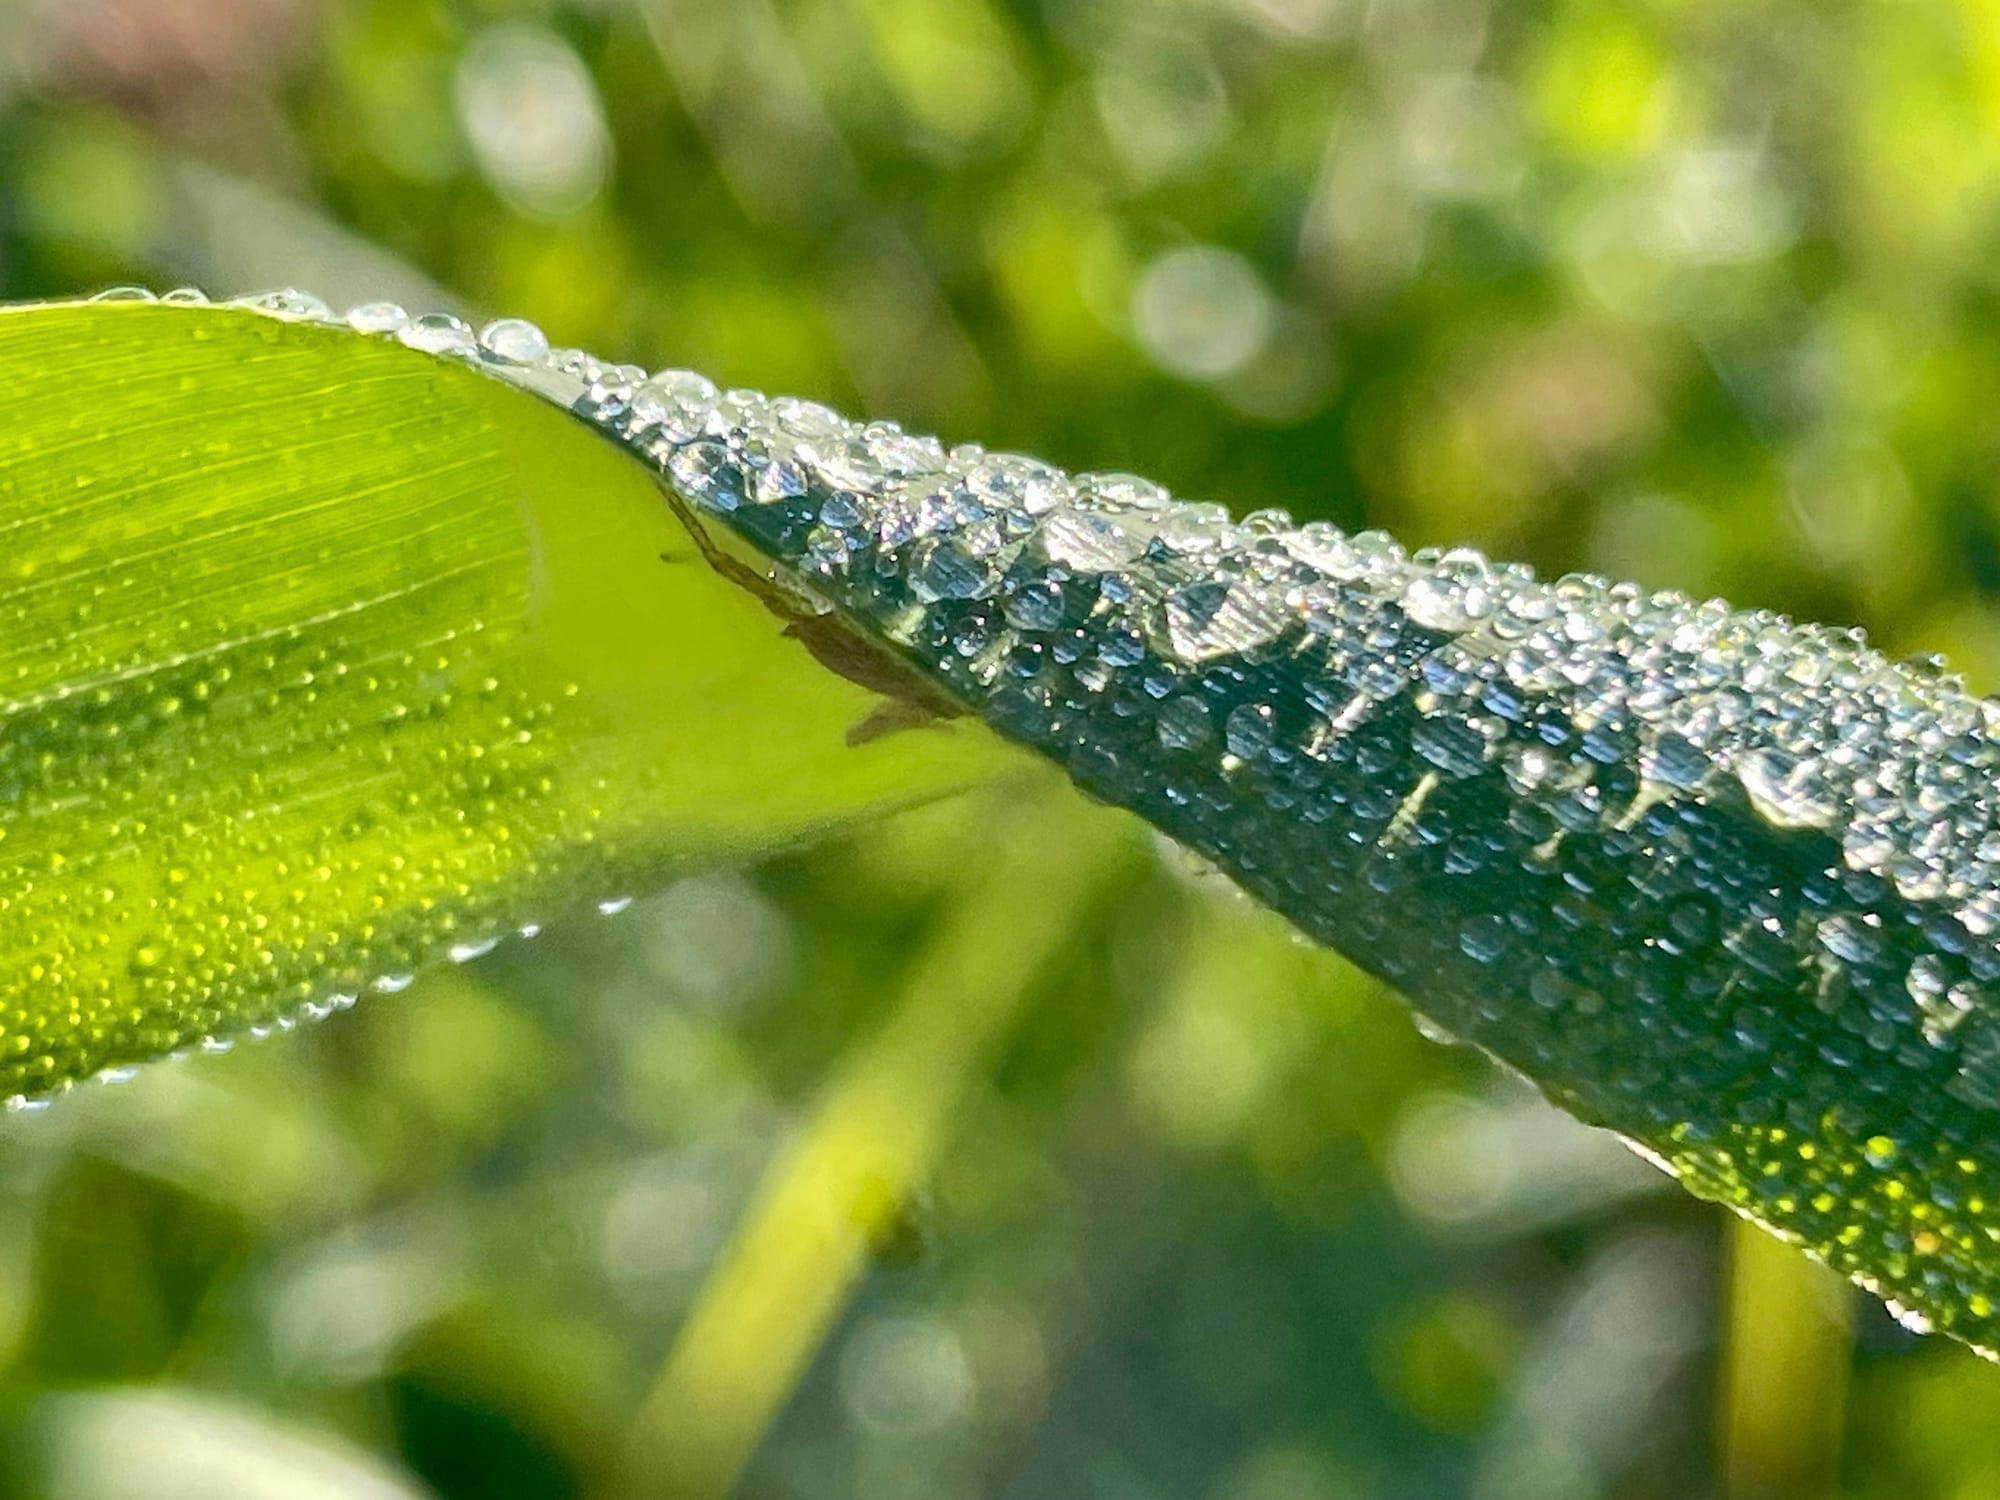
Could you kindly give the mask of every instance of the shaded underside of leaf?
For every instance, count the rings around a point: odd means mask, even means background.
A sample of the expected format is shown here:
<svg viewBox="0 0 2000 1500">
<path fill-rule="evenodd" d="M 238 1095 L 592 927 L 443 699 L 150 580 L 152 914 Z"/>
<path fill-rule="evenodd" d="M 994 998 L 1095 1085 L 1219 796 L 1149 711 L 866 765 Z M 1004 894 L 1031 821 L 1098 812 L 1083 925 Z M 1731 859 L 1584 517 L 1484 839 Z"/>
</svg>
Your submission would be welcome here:
<svg viewBox="0 0 2000 1500">
<path fill-rule="evenodd" d="M 0 859 L 0 1096 L 30 1097 L 91 1074 L 308 1014 L 579 903 L 616 899 L 679 863 L 743 857 L 876 807 L 923 798 L 992 772 L 1006 753 L 973 725 L 948 725 L 846 742 L 877 696 L 815 664 L 762 604 L 706 567 L 649 476 L 557 411 L 415 350 L 242 311 L 111 304 L 10 309 L 0 320 Z"/>
<path fill-rule="evenodd" d="M 1208 859 L 1308 934 L 1394 985 L 1437 1024 L 1519 1069 L 1581 1118 L 1616 1130 L 1689 1186 L 1790 1239 L 1885 1296 L 1906 1322 L 2000 1350 L 2000 798 L 2000 708 L 1937 667 L 1892 661 L 1849 632 L 1580 575 L 1550 580 L 1465 550 L 1406 552 L 1385 536 L 1188 503 L 1131 474 L 1067 474 L 1034 460 L 957 447 L 790 399 L 719 391 L 682 371 L 648 377 L 565 352 L 540 388 L 662 473 L 686 506 L 827 598 L 941 692 Z"/>
</svg>

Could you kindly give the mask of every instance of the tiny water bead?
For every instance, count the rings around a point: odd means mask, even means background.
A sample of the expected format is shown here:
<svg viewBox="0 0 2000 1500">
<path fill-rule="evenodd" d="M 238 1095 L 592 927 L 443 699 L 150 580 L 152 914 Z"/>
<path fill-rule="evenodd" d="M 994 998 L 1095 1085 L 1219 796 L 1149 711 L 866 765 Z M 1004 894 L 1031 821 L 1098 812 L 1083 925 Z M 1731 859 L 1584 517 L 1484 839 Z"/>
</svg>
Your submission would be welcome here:
<svg viewBox="0 0 2000 1500">
<path fill-rule="evenodd" d="M 521 319 L 502 319 L 488 324 L 479 334 L 478 345 L 484 354 L 494 359 L 515 364 L 533 364 L 547 357 L 550 347 L 547 339 L 536 325 Z"/>
<path fill-rule="evenodd" d="M 1129 473 L 1079 474 L 758 393 L 557 348 L 512 319 L 485 329 L 376 306 L 338 317 L 298 293 L 248 302 L 264 314 L 371 332 L 462 363 L 563 407 L 647 466 L 686 511 L 748 543 L 786 593 L 836 611 L 950 701 L 1060 765 L 1092 796 L 1128 807 L 1293 922 L 1406 993 L 1432 1028 L 1481 1046 L 1537 1080 L 1560 1104 L 1619 1132 L 1697 1191 L 1762 1221 L 1933 1325 L 1989 1350 L 2000 1340 L 2000 711 L 1936 665 L 1888 661 L 1859 635 L 1579 574 L 1551 580 L 1463 549 L 1408 552 L 1384 535 L 1188 503 Z"/>
<path fill-rule="evenodd" d="M 430 314 L 418 318 L 398 328 L 396 336 L 409 347 L 431 354 L 469 354 L 478 349 L 484 353 L 493 353 L 478 344 L 469 324 L 456 316 L 445 314 Z"/>
<path fill-rule="evenodd" d="M 393 303 L 382 302 L 358 305 L 346 313 L 346 323 L 357 331 L 367 333 L 394 333 L 408 324 L 409 318 L 404 309 Z"/>
</svg>

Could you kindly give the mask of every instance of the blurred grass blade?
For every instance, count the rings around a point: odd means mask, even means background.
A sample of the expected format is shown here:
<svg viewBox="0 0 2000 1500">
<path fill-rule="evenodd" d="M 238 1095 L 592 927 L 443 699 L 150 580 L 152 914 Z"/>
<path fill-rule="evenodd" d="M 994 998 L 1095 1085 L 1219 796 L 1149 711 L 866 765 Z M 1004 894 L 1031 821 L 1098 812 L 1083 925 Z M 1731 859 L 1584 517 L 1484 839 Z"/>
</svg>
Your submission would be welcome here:
<svg viewBox="0 0 2000 1500">
<path fill-rule="evenodd" d="M 1853 1341 L 1853 1294 L 1836 1276 L 1790 1251 L 1748 1223 L 1732 1219 L 1728 1225 L 1728 1284 L 1720 1397 L 1721 1469 L 1724 1500 L 1819 1500 L 1839 1494 L 1839 1454 Z"/>
<path fill-rule="evenodd" d="M 627 1500 L 670 1494 L 682 1500 L 716 1500 L 731 1493 L 746 1461 L 827 1336 L 877 1246 L 885 1240 L 946 1147 L 965 1097 L 980 1084 L 1036 983 L 1089 919 L 1132 850 L 1128 828 L 1100 814 L 1080 816 L 1073 798 L 1063 795 L 1007 822 L 1005 841 L 989 861 L 968 860 L 964 889 L 910 962 L 885 1025 L 853 1048 L 798 1131 L 767 1166 L 753 1200 L 691 1309 L 634 1426 L 613 1492 Z"/>
<path fill-rule="evenodd" d="M 398 344 L 239 310 L 112 303 L 7 309 L 0 320 L 0 874 L 0 1096 L 26 1100 L 73 1080 L 336 1005 L 575 904 L 624 897 L 665 866 L 746 856 L 876 806 L 930 796 L 990 772 L 1004 752 L 974 726 L 952 725 L 846 743 L 878 697 L 814 663 L 761 604 L 705 567 L 647 474 L 557 410 Z"/>
</svg>

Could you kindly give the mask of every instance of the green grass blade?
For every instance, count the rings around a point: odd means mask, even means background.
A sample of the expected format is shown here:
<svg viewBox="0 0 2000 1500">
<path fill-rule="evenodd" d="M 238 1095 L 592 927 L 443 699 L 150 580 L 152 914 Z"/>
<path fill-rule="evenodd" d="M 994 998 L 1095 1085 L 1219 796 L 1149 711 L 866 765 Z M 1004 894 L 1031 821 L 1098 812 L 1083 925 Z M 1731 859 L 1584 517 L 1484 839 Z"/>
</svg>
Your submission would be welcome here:
<svg viewBox="0 0 2000 1500">
<path fill-rule="evenodd" d="M 576 904 L 624 897 L 674 864 L 741 858 L 874 808 L 937 794 L 1002 764 L 999 743 L 963 723 L 845 742 L 879 697 L 817 665 L 764 606 L 705 567 L 648 474 L 560 412 L 412 348 L 242 310 L 101 303 L 0 312 L 0 1098 L 30 1099 L 71 1081 L 320 1010 Z"/>
</svg>

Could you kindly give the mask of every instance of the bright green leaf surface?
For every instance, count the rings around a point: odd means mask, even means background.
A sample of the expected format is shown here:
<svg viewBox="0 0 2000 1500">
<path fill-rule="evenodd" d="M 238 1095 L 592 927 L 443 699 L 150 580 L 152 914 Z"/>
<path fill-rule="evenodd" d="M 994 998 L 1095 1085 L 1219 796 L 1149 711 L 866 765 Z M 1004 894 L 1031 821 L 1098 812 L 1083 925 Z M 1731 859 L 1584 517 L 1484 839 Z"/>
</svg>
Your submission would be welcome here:
<svg viewBox="0 0 2000 1500">
<path fill-rule="evenodd" d="M 924 797 L 988 773 L 1007 753 L 975 727 L 953 724 L 846 743 L 875 696 L 814 663 L 761 604 L 702 564 L 646 473 L 555 409 L 397 345 L 255 315 L 114 304 L 13 309 L 0 321 L 0 873 L 0 1096 L 21 1096 L 338 1001 L 579 902 L 620 898 L 663 867 L 763 850 L 875 805 Z"/>
</svg>

